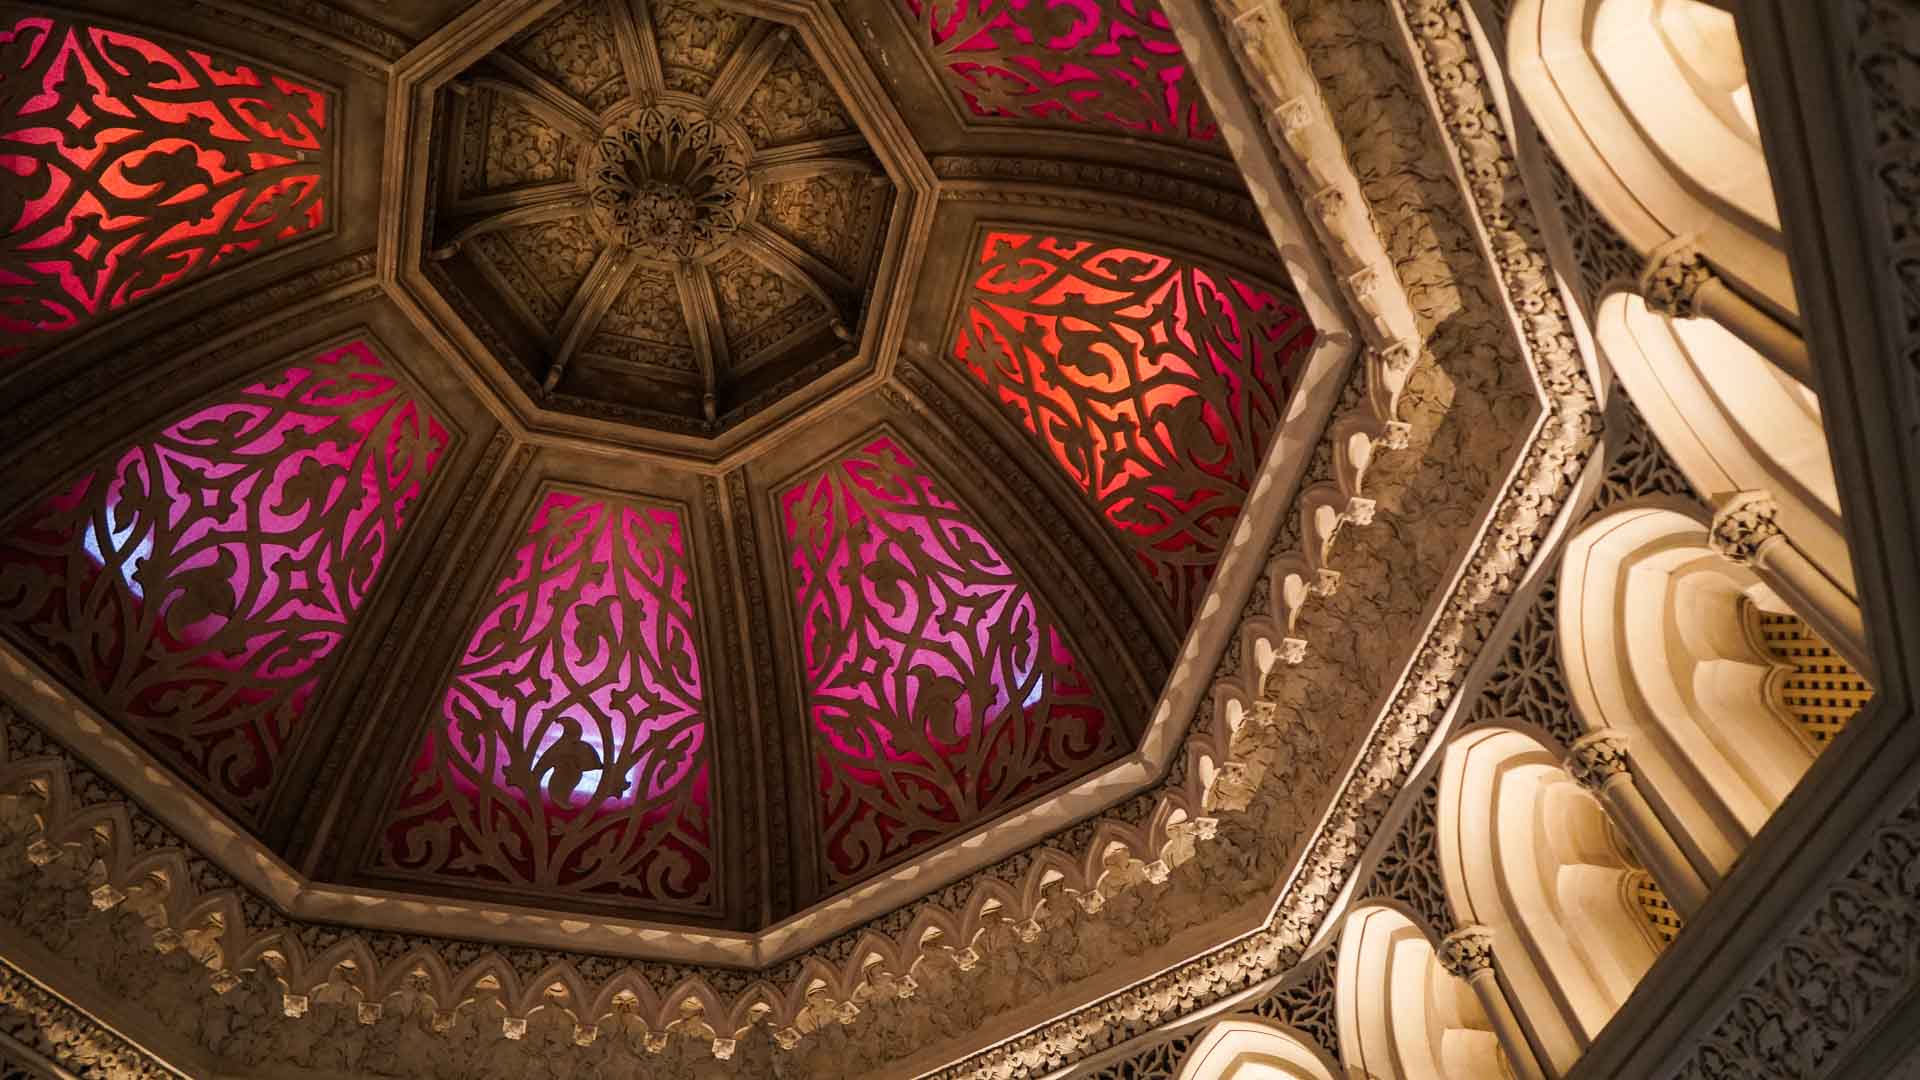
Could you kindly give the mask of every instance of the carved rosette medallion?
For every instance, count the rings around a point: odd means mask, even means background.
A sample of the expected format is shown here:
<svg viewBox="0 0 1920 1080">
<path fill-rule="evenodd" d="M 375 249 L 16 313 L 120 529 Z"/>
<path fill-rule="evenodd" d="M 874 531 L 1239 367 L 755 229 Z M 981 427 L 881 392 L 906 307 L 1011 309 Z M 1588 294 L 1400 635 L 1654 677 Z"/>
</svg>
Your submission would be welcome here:
<svg viewBox="0 0 1920 1080">
<path fill-rule="evenodd" d="M 698 258 L 714 251 L 740 230 L 752 205 L 751 150 L 747 141 L 694 106 L 656 102 L 642 107 L 614 121 L 584 152 L 579 168 L 580 181 L 588 192 L 592 221 L 612 245 L 664 262 Z"/>
</svg>

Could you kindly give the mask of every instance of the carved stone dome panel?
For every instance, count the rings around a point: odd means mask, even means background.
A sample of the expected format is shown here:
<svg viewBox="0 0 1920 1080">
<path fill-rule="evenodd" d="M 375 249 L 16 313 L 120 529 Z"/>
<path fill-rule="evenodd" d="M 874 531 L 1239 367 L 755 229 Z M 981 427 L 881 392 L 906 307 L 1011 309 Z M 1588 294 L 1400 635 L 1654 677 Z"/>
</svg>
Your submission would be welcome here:
<svg viewBox="0 0 1920 1080">
<path fill-rule="evenodd" d="M 540 408 L 695 435 L 712 435 L 770 406 L 829 371 L 853 362 L 891 217 L 895 186 L 847 107 L 795 28 L 699 2 L 648 5 L 584 0 L 562 6 L 468 69 L 439 110 L 441 192 L 430 230 L 433 273 L 477 335 Z"/>
</svg>

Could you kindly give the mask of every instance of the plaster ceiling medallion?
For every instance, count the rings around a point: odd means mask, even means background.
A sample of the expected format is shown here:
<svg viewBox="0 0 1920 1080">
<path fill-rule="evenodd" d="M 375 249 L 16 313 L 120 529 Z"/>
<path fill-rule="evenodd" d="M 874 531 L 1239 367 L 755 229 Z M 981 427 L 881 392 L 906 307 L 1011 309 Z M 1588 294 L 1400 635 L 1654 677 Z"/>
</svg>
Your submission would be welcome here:
<svg viewBox="0 0 1920 1080">
<path fill-rule="evenodd" d="M 581 183 L 588 193 L 594 223 L 608 242 L 655 261 L 689 260 L 707 255 L 738 233 L 752 200 L 747 139 L 693 107 L 657 104 L 636 107 L 631 115 L 616 119 L 583 157 L 580 167 Z"/>
<path fill-rule="evenodd" d="M 483 341 L 541 408 L 694 435 L 714 435 L 834 369 L 859 360 L 856 345 L 892 217 L 894 186 L 846 104 L 794 28 L 694 0 L 656 4 L 575 0 L 530 26 L 468 70 L 442 115 L 443 191 L 432 229 L 441 279 Z"/>
</svg>

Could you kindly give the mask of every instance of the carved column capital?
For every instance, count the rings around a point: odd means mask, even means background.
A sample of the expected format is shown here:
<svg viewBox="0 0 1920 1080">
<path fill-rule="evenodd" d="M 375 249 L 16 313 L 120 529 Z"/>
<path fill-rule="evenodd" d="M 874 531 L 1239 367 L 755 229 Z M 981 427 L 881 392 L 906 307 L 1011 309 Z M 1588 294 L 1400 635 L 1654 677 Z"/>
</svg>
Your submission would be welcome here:
<svg viewBox="0 0 1920 1080">
<path fill-rule="evenodd" d="M 1470 981 L 1480 972 L 1491 972 L 1493 963 L 1493 933 L 1489 928 L 1479 925 L 1466 925 L 1447 935 L 1441 942 L 1438 957 L 1443 967 L 1452 975 Z"/>
<path fill-rule="evenodd" d="M 1689 238 L 1682 238 L 1655 250 L 1640 277 L 1640 292 L 1649 310 L 1675 318 L 1693 318 L 1698 316 L 1697 295 L 1704 286 L 1716 279 L 1712 269 Z"/>
<path fill-rule="evenodd" d="M 1628 739 L 1623 733 L 1604 731 L 1585 736 L 1573 743 L 1564 761 L 1565 768 L 1578 783 L 1592 791 L 1599 792 L 1612 777 L 1631 773 L 1627 755 Z"/>
<path fill-rule="evenodd" d="M 1771 539 L 1783 535 L 1777 521 L 1778 507 L 1770 494 L 1762 489 L 1735 492 L 1719 502 L 1710 529 L 1710 543 L 1714 551 L 1741 565 L 1750 564 L 1757 558 L 1760 548 Z"/>
</svg>

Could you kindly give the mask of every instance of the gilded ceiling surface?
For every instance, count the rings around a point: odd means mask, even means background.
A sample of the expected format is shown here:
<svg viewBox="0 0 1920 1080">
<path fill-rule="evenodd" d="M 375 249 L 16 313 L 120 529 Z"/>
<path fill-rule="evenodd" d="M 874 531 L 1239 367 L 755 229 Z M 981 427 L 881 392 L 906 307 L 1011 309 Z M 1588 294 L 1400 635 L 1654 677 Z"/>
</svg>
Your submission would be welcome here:
<svg viewBox="0 0 1920 1080">
<path fill-rule="evenodd" d="M 1142 834 L 1191 847 L 1219 807 L 1162 797 L 1233 773 L 1184 741 L 1212 668 L 1240 663 L 1241 640 L 1207 626 L 1272 591 L 1276 640 L 1297 660 L 1296 612 L 1340 580 L 1324 563 L 1335 530 L 1371 515 L 1353 456 L 1406 437 L 1406 424 L 1355 420 L 1286 542 L 1313 553 L 1279 570 L 1248 567 L 1247 506 L 1294 496 L 1336 397 L 1331 345 L 1237 172 L 1165 15 L 1148 2 L 618 0 L 450 5 L 434 29 L 355 3 L 350 43 L 319 34 L 321 0 L 282 22 L 336 43 L 254 38 L 199 10 L 162 32 L 120 0 L 81 16 L 0 4 L 0 165 L 23 181 L 0 192 L 0 394 L 25 403 L 0 431 L 0 635 L 166 775 L 171 790 L 293 882 L 264 926 L 360 926 L 393 955 L 462 937 L 684 965 L 737 990 L 756 977 L 803 987 L 815 951 L 841 965 L 862 925 L 900 936 L 982 880 L 1040 879 L 1046 859 L 1081 864 L 1080 910 L 1168 868 L 1081 822 L 1118 805 Z M 1361 405 L 1391 417 L 1411 359 Z"/>
</svg>

